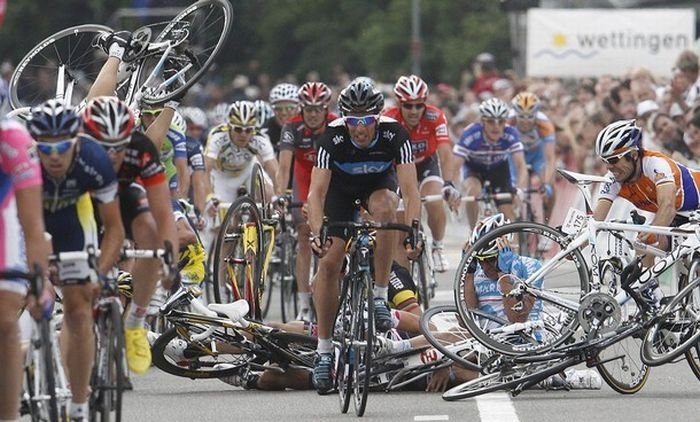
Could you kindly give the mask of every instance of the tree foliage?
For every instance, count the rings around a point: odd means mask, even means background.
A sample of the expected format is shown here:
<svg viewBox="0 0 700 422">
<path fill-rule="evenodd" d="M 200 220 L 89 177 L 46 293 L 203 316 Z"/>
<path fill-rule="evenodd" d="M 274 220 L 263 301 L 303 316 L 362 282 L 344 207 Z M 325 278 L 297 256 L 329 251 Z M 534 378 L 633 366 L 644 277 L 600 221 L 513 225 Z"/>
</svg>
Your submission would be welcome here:
<svg viewBox="0 0 700 422">
<path fill-rule="evenodd" d="M 292 73 L 302 79 L 307 72 L 315 70 L 327 79 L 338 66 L 353 74 L 366 74 L 384 80 L 392 80 L 397 74 L 411 72 L 411 0 L 230 0 L 234 8 L 234 28 L 219 62 L 233 70 L 243 71 L 251 60 L 260 61 L 261 69 L 276 79 Z M 421 75 L 429 81 L 458 83 L 461 74 L 480 51 L 492 51 L 504 67 L 510 64 L 509 32 L 506 15 L 499 9 L 498 2 L 490 0 L 449 1 L 435 0 L 419 0 L 421 9 L 422 54 Z M 69 26 L 85 23 L 105 23 L 118 7 L 128 7 L 134 0 L 51 0 L 49 8 L 40 1 L 9 0 L 6 22 L 0 29 L 0 58 L 8 58 L 16 62 L 34 45 L 53 32 Z M 152 5 L 185 6 L 189 1 L 173 0 L 150 0 Z"/>
</svg>

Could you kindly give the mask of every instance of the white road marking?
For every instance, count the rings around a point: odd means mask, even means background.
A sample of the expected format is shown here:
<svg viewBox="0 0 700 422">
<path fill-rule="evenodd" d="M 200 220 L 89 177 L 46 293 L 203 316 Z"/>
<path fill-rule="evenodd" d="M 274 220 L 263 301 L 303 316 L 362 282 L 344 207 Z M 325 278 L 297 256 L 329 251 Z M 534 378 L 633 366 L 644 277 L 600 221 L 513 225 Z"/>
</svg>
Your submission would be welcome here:
<svg viewBox="0 0 700 422">
<path fill-rule="evenodd" d="M 480 415 L 481 422 L 519 422 L 516 412 L 508 394 L 503 392 L 497 392 L 478 396 L 476 398 L 477 405 Z"/>
<path fill-rule="evenodd" d="M 447 421 L 449 420 L 449 416 L 447 415 L 419 415 L 414 417 L 414 421 Z"/>
</svg>

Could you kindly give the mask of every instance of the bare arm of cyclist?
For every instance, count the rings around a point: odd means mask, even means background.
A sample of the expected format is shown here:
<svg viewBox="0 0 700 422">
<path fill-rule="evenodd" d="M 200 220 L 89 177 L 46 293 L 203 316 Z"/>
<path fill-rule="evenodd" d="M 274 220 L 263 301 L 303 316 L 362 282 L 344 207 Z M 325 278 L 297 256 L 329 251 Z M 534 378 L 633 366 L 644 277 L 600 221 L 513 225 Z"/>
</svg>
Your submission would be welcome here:
<svg viewBox="0 0 700 422">
<path fill-rule="evenodd" d="M 125 236 L 124 226 L 123 227 L 119 205 L 119 201 L 115 199 L 111 202 L 98 204 L 98 210 L 104 229 L 104 236 L 100 246 L 101 252 L 99 259 L 99 268 L 98 270 L 100 274 L 108 274 L 118 261 Z"/>
<path fill-rule="evenodd" d="M 593 216 L 596 221 L 602 221 L 606 219 L 610 209 L 612 205 L 612 201 L 606 198 L 602 198 L 597 201 L 595 208 Z"/>
<path fill-rule="evenodd" d="M 189 171 L 188 167 L 187 158 L 177 157 L 173 159 L 173 161 L 177 172 L 178 186 L 178 190 L 177 194 L 179 198 L 187 198 L 188 193 L 189 189 Z"/>
<path fill-rule="evenodd" d="M 672 182 L 666 182 L 656 186 L 657 203 L 658 209 L 650 225 L 659 226 L 669 226 L 676 214 L 675 202 L 676 190 L 676 185 Z M 638 240 L 644 243 L 651 244 L 659 243 L 659 248 L 666 250 L 668 246 L 668 236 L 658 236 L 652 233 L 643 233 L 638 236 Z"/>
<path fill-rule="evenodd" d="M 403 197 L 405 208 L 405 224 L 410 225 L 413 220 L 420 218 L 420 198 L 416 182 L 417 178 L 415 164 L 413 163 L 408 163 L 406 164 L 400 164 L 396 165 L 398 183 Z"/>
<path fill-rule="evenodd" d="M 145 133 L 148 138 L 154 143 L 160 152 L 162 145 L 166 138 L 171 125 L 175 110 L 169 107 L 165 107 L 158 115 L 154 121 L 147 129 Z"/>
<path fill-rule="evenodd" d="M 465 302 L 470 309 L 478 309 L 479 305 L 478 299 L 474 285 L 474 273 L 467 273 L 464 286 L 464 298 Z"/>
<path fill-rule="evenodd" d="M 309 223 L 312 234 L 319 235 L 324 214 L 324 204 L 332 174 L 332 170 L 314 167 L 312 171 L 310 189 L 307 202 L 309 206 Z M 312 242 L 312 247 L 314 246 Z"/>
<path fill-rule="evenodd" d="M 523 190 L 527 189 L 527 180 L 528 176 L 526 164 L 523 151 L 513 152 L 512 156 L 513 162 L 515 165 L 517 173 L 517 187 Z"/>
<path fill-rule="evenodd" d="M 281 150 L 279 154 L 279 167 L 277 172 L 276 183 L 276 195 L 281 196 L 285 194 L 285 190 L 288 185 L 290 168 L 292 164 L 293 151 L 289 150 Z"/>
<path fill-rule="evenodd" d="M 276 182 L 276 178 L 278 173 L 278 164 L 277 159 L 273 158 L 262 162 L 262 166 L 265 171 L 270 178 L 273 183 L 273 189 Z M 272 190 L 276 192 L 276 188 Z"/>
<path fill-rule="evenodd" d="M 44 237 L 45 228 L 43 216 L 43 210 L 41 189 L 41 185 L 19 189 L 15 191 L 18 218 L 24 234 L 26 247 L 27 262 L 30 266 L 35 263 L 40 265 L 44 272 L 48 265 L 48 255 L 50 252 L 51 245 Z"/>
<path fill-rule="evenodd" d="M 546 164 L 544 171 L 543 180 L 543 184 L 553 185 L 554 183 L 555 168 L 556 162 L 555 147 L 555 143 L 548 143 L 544 145 L 544 152 L 545 156 Z"/>
<path fill-rule="evenodd" d="M 114 96 L 118 80 L 117 81 L 118 70 L 120 62 L 120 59 L 113 57 L 109 57 L 101 69 L 86 98 L 88 100 L 100 96 Z"/>
<path fill-rule="evenodd" d="M 164 241 L 170 241 L 174 252 L 179 251 L 179 246 L 172 209 L 170 192 L 166 181 L 146 187 L 147 195 L 153 217 L 157 224 L 159 237 L 158 241 L 160 245 L 164 245 Z"/>
</svg>

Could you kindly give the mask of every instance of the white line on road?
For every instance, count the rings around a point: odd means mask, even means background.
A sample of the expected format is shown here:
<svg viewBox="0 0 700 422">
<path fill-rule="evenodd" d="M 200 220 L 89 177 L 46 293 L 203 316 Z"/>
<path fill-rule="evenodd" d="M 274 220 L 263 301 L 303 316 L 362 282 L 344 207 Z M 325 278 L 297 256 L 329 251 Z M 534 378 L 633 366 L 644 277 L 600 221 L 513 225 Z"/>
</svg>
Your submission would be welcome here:
<svg viewBox="0 0 700 422">
<path fill-rule="evenodd" d="M 419 415 L 414 417 L 414 421 L 447 421 L 449 420 L 449 416 L 447 415 Z"/>
<path fill-rule="evenodd" d="M 516 412 L 507 393 L 498 392 L 500 393 L 490 393 L 476 397 L 477 406 L 480 414 L 481 422 L 519 422 Z"/>
</svg>

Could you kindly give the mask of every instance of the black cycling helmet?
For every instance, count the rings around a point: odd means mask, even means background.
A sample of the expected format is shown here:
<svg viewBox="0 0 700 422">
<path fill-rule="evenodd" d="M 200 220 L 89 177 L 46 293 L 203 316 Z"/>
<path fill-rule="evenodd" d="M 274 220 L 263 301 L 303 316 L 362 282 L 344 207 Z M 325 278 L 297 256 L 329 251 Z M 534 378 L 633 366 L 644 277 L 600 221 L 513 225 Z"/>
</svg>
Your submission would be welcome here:
<svg viewBox="0 0 700 422">
<path fill-rule="evenodd" d="M 81 119 L 75 108 L 58 99 L 51 99 L 31 109 L 31 117 L 27 122 L 27 127 L 29 131 L 34 138 L 45 137 L 75 137 L 83 125 Z"/>
<path fill-rule="evenodd" d="M 382 93 L 370 84 L 362 80 L 356 80 L 342 90 L 338 98 L 338 107 L 341 115 L 345 116 L 349 114 L 359 113 L 366 114 L 378 114 L 384 109 L 384 99 Z"/>
</svg>

